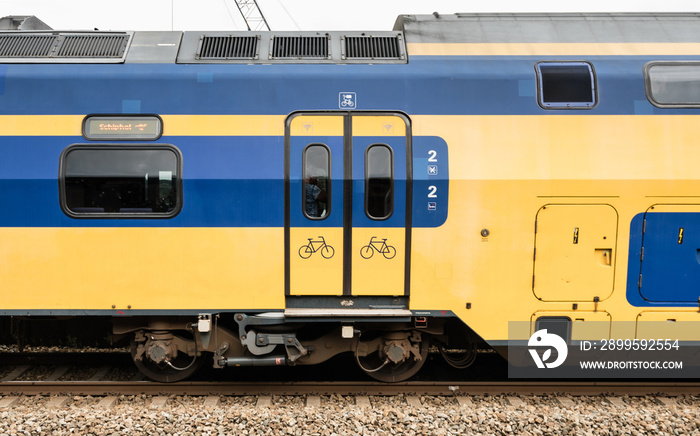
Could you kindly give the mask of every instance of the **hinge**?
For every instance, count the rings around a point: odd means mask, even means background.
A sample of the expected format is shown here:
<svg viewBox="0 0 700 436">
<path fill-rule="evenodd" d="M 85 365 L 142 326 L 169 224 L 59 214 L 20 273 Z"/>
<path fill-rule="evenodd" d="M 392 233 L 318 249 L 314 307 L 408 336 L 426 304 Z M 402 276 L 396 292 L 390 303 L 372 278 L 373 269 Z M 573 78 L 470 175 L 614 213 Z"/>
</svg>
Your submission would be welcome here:
<svg viewBox="0 0 700 436">
<path fill-rule="evenodd" d="M 640 261 L 643 261 L 644 259 L 644 248 L 642 245 L 641 250 Z"/>
<path fill-rule="evenodd" d="M 642 283 L 642 274 L 640 274 L 639 277 L 638 283 L 638 287 L 641 291 Z"/>
<path fill-rule="evenodd" d="M 535 277 L 533 274 L 532 281 L 532 287 L 534 291 L 535 283 Z"/>
<path fill-rule="evenodd" d="M 536 246 L 535 249 L 533 251 L 533 261 L 537 260 L 536 259 Z"/>
<path fill-rule="evenodd" d="M 645 232 L 646 226 L 646 219 L 643 220 L 642 234 L 646 233 Z"/>
<path fill-rule="evenodd" d="M 536 219 L 535 224 L 535 234 L 537 234 L 538 228 L 538 222 Z"/>
</svg>

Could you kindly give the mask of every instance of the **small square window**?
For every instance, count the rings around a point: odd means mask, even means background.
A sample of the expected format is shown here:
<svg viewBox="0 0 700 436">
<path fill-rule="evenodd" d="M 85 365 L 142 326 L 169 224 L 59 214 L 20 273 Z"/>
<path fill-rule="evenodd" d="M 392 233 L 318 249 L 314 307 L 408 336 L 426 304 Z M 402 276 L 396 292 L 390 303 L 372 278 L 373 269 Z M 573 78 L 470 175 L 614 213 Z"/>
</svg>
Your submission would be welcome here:
<svg viewBox="0 0 700 436">
<path fill-rule="evenodd" d="M 652 62 L 646 65 L 644 69 L 647 98 L 653 104 L 658 107 L 665 108 L 669 107 L 690 108 L 700 107 L 700 62 L 682 61 L 668 62 Z"/>
<path fill-rule="evenodd" d="M 584 62 L 541 62 L 536 65 L 538 80 L 538 97 L 540 106 L 546 109 L 583 109 L 595 107 L 596 102 L 595 75 L 591 64 Z"/>
</svg>

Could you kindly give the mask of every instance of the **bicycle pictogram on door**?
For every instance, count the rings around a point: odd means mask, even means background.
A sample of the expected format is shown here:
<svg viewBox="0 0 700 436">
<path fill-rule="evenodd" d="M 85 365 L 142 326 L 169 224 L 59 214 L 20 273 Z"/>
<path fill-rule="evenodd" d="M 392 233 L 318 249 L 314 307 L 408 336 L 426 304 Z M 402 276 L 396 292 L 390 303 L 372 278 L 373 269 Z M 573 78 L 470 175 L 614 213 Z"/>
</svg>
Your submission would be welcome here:
<svg viewBox="0 0 700 436">
<path fill-rule="evenodd" d="M 308 238 L 308 244 L 300 247 L 299 252 L 299 256 L 303 259 L 308 259 L 313 254 L 319 250 L 323 258 L 328 259 L 332 258 L 335 252 L 334 248 L 326 243 L 324 236 L 318 236 L 319 240 L 315 240 L 312 238 Z"/>
<path fill-rule="evenodd" d="M 387 259 L 391 259 L 395 257 L 396 253 L 396 249 L 392 246 L 387 244 L 387 238 L 380 239 L 375 236 L 372 236 L 368 244 L 362 247 L 360 251 L 361 256 L 365 259 L 369 259 L 373 256 L 375 251 L 383 255 Z"/>
</svg>

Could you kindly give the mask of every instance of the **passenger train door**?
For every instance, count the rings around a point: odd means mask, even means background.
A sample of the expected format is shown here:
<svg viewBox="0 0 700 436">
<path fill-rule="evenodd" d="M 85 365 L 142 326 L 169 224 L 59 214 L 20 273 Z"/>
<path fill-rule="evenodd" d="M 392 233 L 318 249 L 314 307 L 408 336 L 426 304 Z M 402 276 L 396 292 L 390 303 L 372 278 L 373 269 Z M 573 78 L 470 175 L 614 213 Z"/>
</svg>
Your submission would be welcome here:
<svg viewBox="0 0 700 436">
<path fill-rule="evenodd" d="M 410 162 L 411 142 L 409 119 L 402 114 L 367 112 L 326 112 L 322 113 L 295 113 L 288 117 L 285 130 L 285 294 L 289 296 L 408 296 L 409 286 L 407 268 L 410 259 L 411 197 Z"/>
</svg>

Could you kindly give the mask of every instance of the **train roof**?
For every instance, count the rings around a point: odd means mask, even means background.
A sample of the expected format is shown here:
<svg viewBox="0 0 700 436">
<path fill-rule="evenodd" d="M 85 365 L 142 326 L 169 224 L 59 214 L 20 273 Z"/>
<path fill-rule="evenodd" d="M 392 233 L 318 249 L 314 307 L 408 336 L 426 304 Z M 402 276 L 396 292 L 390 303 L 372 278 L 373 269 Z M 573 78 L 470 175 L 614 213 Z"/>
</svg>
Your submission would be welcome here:
<svg viewBox="0 0 700 436">
<path fill-rule="evenodd" d="M 144 32 L 90 31 L 53 31 L 33 16 L 7 17 L 0 21 L 0 29 L 15 26 L 15 30 L 0 30 L 0 59 L 0 63 L 152 63 L 211 64 L 232 63 L 262 64 L 275 63 L 407 63 L 411 44 L 492 43 L 700 43 L 700 13 L 649 13 L 527 14 L 457 14 L 443 15 L 436 13 L 429 15 L 400 15 L 392 31 L 362 32 L 341 32 L 305 31 L 301 32 L 165 31 Z"/>
<path fill-rule="evenodd" d="M 669 43 L 700 42 L 700 13 L 584 13 L 514 14 L 487 14 L 461 13 L 446 15 L 435 13 L 431 15 L 400 15 L 393 28 L 404 32 L 407 43 L 623 43 Z"/>
</svg>

